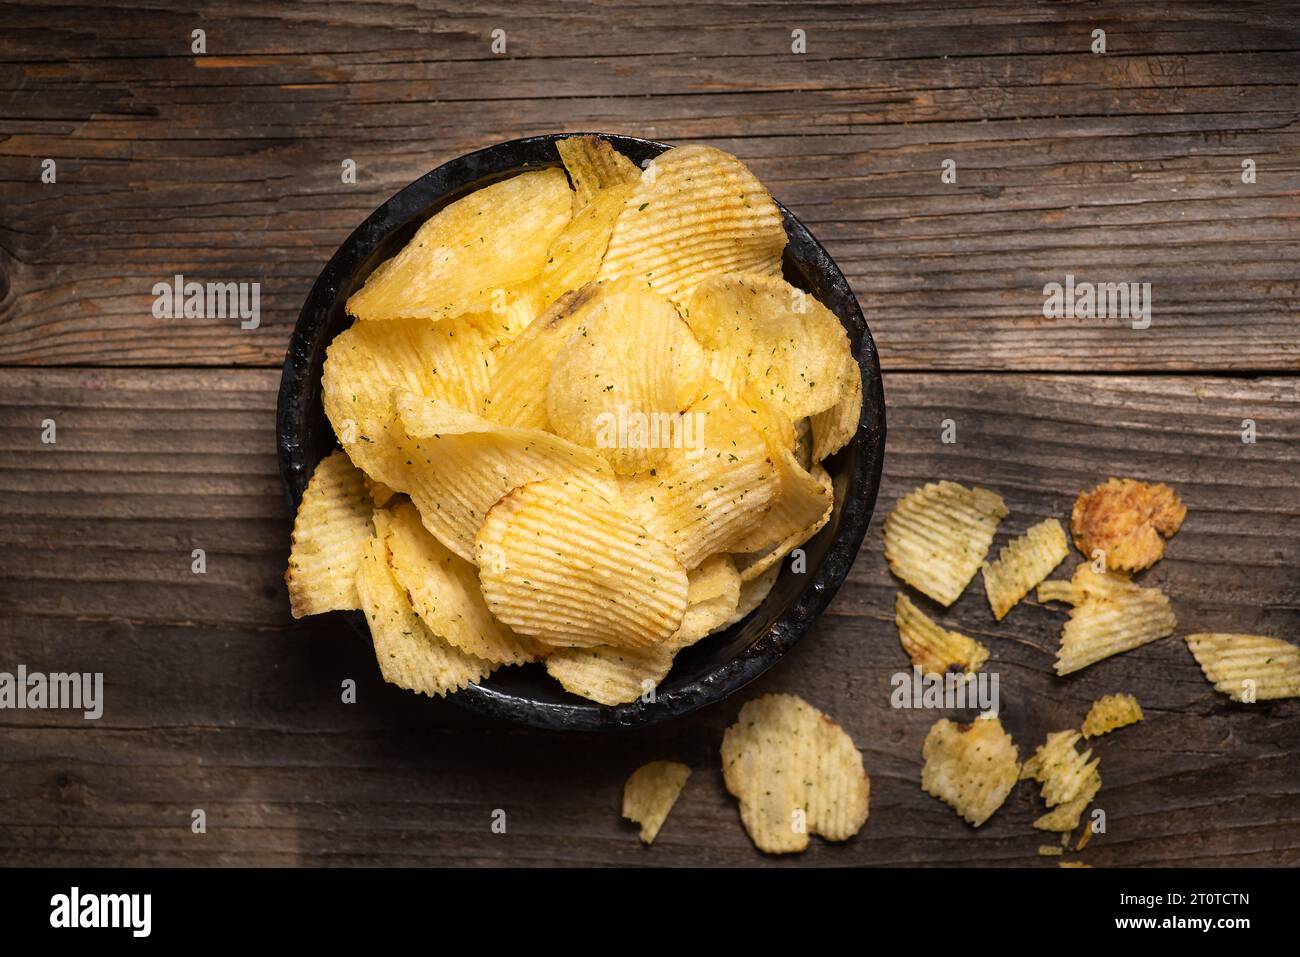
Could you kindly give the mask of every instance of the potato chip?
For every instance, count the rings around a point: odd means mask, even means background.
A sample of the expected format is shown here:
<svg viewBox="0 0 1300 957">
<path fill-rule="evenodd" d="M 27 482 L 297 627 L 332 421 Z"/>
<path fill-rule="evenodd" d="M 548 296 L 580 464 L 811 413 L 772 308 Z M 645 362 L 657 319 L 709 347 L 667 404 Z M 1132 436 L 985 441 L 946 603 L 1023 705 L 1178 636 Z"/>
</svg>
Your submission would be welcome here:
<svg viewBox="0 0 1300 957">
<path fill-rule="evenodd" d="M 615 223 L 633 189 L 632 184 L 602 190 L 576 213 L 550 246 L 546 262 L 536 282 L 543 304 L 549 306 L 564 294 L 596 280 Z"/>
<path fill-rule="evenodd" d="M 811 477 L 821 485 L 828 497 L 821 515 L 810 525 L 795 532 L 783 540 L 756 552 L 738 554 L 734 556 L 742 583 L 750 581 L 762 575 L 812 538 L 828 523 L 833 510 L 833 489 L 831 476 L 818 462 L 812 466 Z"/>
<path fill-rule="evenodd" d="M 729 620 L 736 611 L 739 603 L 742 583 L 740 575 L 731 557 L 725 554 L 717 554 L 705 559 L 699 566 L 688 574 L 687 606 L 681 624 L 667 642 L 672 647 L 680 649 L 695 643 Z"/>
<path fill-rule="evenodd" d="M 377 536 L 367 541 L 357 571 L 356 584 L 362 609 L 366 615 L 377 660 L 384 680 L 399 687 L 430 696 L 442 696 L 485 679 L 495 667 L 492 663 L 459 650 L 431 631 L 414 611 L 403 588 L 398 584 L 386 559 L 386 548 Z"/>
<path fill-rule="evenodd" d="M 809 832 L 831 841 L 844 841 L 859 832 L 868 817 L 870 784 L 860 754 L 850 737 L 830 718 L 795 695 L 768 694 L 745 703 L 736 722 L 725 731 L 722 747 L 723 774 L 727 790 L 739 799 L 742 823 L 758 849 L 770 853 L 800 852 L 807 848 Z"/>
<path fill-rule="evenodd" d="M 952 482 L 944 481 L 916 489 L 899 499 L 887 516 L 884 527 L 885 556 L 894 574 L 944 606 L 949 606 L 959 597 L 985 558 L 999 523 L 1008 513 L 1001 497 L 992 491 L 980 488 L 970 489 Z"/>
<path fill-rule="evenodd" d="M 1041 602 L 1058 601 L 1078 605 L 1091 598 L 1106 598 L 1128 593 L 1137 587 L 1125 573 L 1108 571 L 1097 572 L 1088 562 L 1082 562 L 1075 567 L 1071 580 L 1044 581 L 1037 588 L 1037 599 Z"/>
<path fill-rule="evenodd" d="M 526 636 L 512 633 L 510 629 L 492 616 L 482 594 L 474 566 L 453 553 L 426 530 L 415 506 L 407 501 L 391 510 L 384 537 L 389 566 L 417 614 L 433 633 L 467 654 L 499 664 L 523 663 L 538 658 L 542 649 Z"/>
<path fill-rule="evenodd" d="M 1102 697 L 1093 702 L 1082 725 L 1081 731 L 1085 738 L 1096 737 L 1143 720 L 1143 713 L 1135 697 L 1129 694 L 1111 694 Z"/>
<path fill-rule="evenodd" d="M 760 182 L 737 158 L 712 147 L 693 144 L 663 152 L 645 171 L 616 222 L 599 274 L 600 279 L 625 276 L 648 284 L 675 301 L 681 301 L 703 279 L 721 273 L 752 273 L 779 276 L 786 237 L 780 211 Z"/>
<path fill-rule="evenodd" d="M 601 291 L 603 309 L 592 311 L 573 328 L 553 359 L 547 391 L 547 410 L 550 427 L 562 437 L 591 448 L 597 448 L 619 474 L 631 475 L 663 463 L 672 448 L 689 448 L 694 440 L 694 421 L 681 413 L 703 394 L 709 383 L 706 356 L 670 302 L 650 290 L 627 287 Z"/>
<path fill-rule="evenodd" d="M 1252 703 L 1256 701 L 1300 696 L 1300 647 L 1278 638 L 1248 634 L 1201 633 L 1186 636 L 1186 641 L 1207 679 L 1214 684 L 1216 690 L 1239 702 Z"/>
<path fill-rule="evenodd" d="M 545 663 L 548 673 L 568 691 L 598 703 L 610 706 L 632 702 L 653 691 L 671 669 L 675 650 L 665 645 L 640 648 L 603 646 L 558 648 L 547 656 Z"/>
<path fill-rule="evenodd" d="M 1020 780 L 1032 779 L 1042 784 L 1042 797 L 1049 808 L 1075 800 L 1084 792 L 1090 779 L 1096 772 L 1100 759 L 1089 761 L 1092 751 L 1079 753 L 1076 748 L 1082 734 L 1071 729 L 1049 734 L 1047 740 L 1022 767 Z"/>
<path fill-rule="evenodd" d="M 781 570 L 781 565 L 773 565 L 749 581 L 742 581 L 739 597 L 736 609 L 714 632 L 724 629 L 739 622 L 760 607 L 775 584 Z"/>
<path fill-rule="evenodd" d="M 1078 861 L 1062 861 L 1057 863 L 1059 868 L 1086 869 L 1091 869 L 1093 865 Z"/>
<path fill-rule="evenodd" d="M 933 725 L 923 745 L 922 787 L 929 794 L 945 802 L 970 824 L 978 827 L 988 820 L 1004 802 L 1017 782 L 1020 768 L 1017 747 L 996 716 L 979 718 L 968 724 L 958 724 L 943 718 Z"/>
<path fill-rule="evenodd" d="M 689 766 L 679 762 L 667 761 L 653 761 L 637 769 L 626 781 L 623 793 L 622 816 L 641 825 L 640 838 L 644 844 L 652 844 L 683 789 L 691 773 Z"/>
<path fill-rule="evenodd" d="M 379 508 L 388 503 L 396 493 L 393 489 L 363 474 L 364 483 L 375 507 Z"/>
<path fill-rule="evenodd" d="M 1163 556 L 1165 545 L 1164 539 L 1171 538 L 1179 529 L 1187 513 L 1174 490 L 1165 485 L 1111 478 L 1108 482 L 1080 495 L 1074 504 L 1071 520 L 1071 529 L 1076 546 L 1088 557 L 1093 557 L 1095 549 L 1104 552 L 1106 568 L 1134 571 L 1149 567 Z"/>
<path fill-rule="evenodd" d="M 814 438 L 812 458 L 817 461 L 822 461 L 841 449 L 849 443 L 859 428 L 863 404 L 863 387 L 860 368 L 854 360 L 844 374 L 844 382 L 839 399 L 832 407 L 812 416 L 811 425 Z"/>
<path fill-rule="evenodd" d="M 916 667 L 921 668 L 923 673 L 945 675 L 949 673 L 970 674 L 978 671 L 989 656 L 988 650 L 979 643 L 962 634 L 942 628 L 922 613 L 904 593 L 898 593 L 896 600 L 896 621 L 902 646 Z"/>
<path fill-rule="evenodd" d="M 1040 845 L 1037 852 L 1039 856 L 1060 856 L 1065 852 L 1061 846 L 1049 845 Z"/>
<path fill-rule="evenodd" d="M 482 188 L 445 207 L 422 225 L 408 244 L 390 262 L 374 272 L 363 287 L 348 299 L 347 312 L 364 321 L 404 318 L 449 319 L 468 311 L 474 303 L 490 299 L 493 290 L 514 287 L 538 275 L 546 262 L 547 250 L 572 216 L 572 195 L 563 171 L 553 168 L 520 174 Z"/>
<path fill-rule="evenodd" d="M 817 460 L 813 459 L 813 444 L 812 421 L 810 417 L 804 417 L 795 421 L 796 441 L 794 454 L 801 468 L 810 471 Z"/>
<path fill-rule="evenodd" d="M 1073 799 L 1059 804 L 1035 820 L 1032 826 L 1036 829 L 1068 835 L 1077 828 L 1084 812 L 1101 787 L 1101 776 L 1094 770 L 1084 780 L 1077 794 Z"/>
<path fill-rule="evenodd" d="M 579 209 L 588 205 L 605 193 L 624 187 L 632 187 L 640 181 L 642 170 L 603 138 L 595 136 L 569 136 L 555 142 L 572 186 Z"/>
<path fill-rule="evenodd" d="M 780 488 L 776 469 L 770 460 L 767 445 L 737 405 L 722 389 L 713 389 L 685 412 L 694 430 L 691 448 L 671 449 L 665 464 L 619 482 L 627 511 L 654 536 L 671 547 L 684 567 L 694 569 L 707 555 L 731 550 L 763 521 Z"/>
<path fill-rule="evenodd" d="M 529 429 L 503 427 L 449 405 L 406 393 L 395 395 L 401 436 L 382 449 L 392 462 L 398 489 L 407 492 L 420 511 L 425 525 L 442 543 L 464 559 L 475 562 L 474 539 L 489 509 L 506 493 L 526 483 L 552 478 L 590 488 L 612 499 L 618 495 L 611 470 L 600 455 L 545 432 Z"/>
<path fill-rule="evenodd" d="M 355 584 L 356 570 L 366 543 L 371 536 L 372 503 L 361 474 L 341 451 L 336 451 L 317 464 L 299 504 L 291 538 L 292 546 L 285 578 L 294 619 L 335 610 L 353 610 L 361 607 Z"/>
<path fill-rule="evenodd" d="M 490 509 L 474 542 L 483 594 L 496 617 L 515 630 L 556 645 L 645 647 L 663 642 L 680 628 L 687 605 L 688 575 L 670 549 L 624 513 L 619 503 L 581 486 L 560 481 L 544 481 L 525 484 L 506 495 Z"/>
<path fill-rule="evenodd" d="M 1056 519 L 1048 519 L 1029 528 L 1025 534 L 1015 539 L 1001 549 L 997 561 L 983 563 L 983 574 L 987 598 L 995 618 L 999 620 L 1062 562 L 1070 552 L 1064 530 Z"/>
<path fill-rule="evenodd" d="M 1177 623 L 1168 598 L 1157 589 L 1131 586 L 1128 590 L 1117 591 L 1110 597 L 1091 597 L 1074 607 L 1064 627 L 1054 667 L 1059 676 L 1072 673 L 1105 658 L 1131 650 L 1173 633 Z"/>
</svg>

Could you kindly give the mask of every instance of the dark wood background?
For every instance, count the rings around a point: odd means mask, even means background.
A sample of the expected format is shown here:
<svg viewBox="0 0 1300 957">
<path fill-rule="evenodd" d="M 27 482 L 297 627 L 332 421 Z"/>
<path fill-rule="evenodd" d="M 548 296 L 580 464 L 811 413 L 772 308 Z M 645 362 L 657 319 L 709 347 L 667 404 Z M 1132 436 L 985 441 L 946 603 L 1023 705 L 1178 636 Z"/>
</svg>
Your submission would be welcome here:
<svg viewBox="0 0 1300 957">
<path fill-rule="evenodd" d="M 1231 629 L 1300 638 L 1300 9 L 1285 3 L 482 3 L 473 13 L 434 3 L 288 3 L 229 0 L 195 7 L 4 3 L 0 21 L 0 669 L 105 671 L 107 710 L 98 723 L 60 712 L 0 712 L 0 864 L 1040 864 L 1037 790 L 1024 784 L 979 832 L 919 789 L 920 743 L 937 714 L 888 708 L 889 676 L 906 666 L 891 619 L 894 592 L 875 522 L 850 577 L 811 635 L 769 675 L 731 700 L 671 725 L 628 734 L 569 738 L 486 724 L 448 702 L 428 702 L 381 684 L 371 651 L 335 620 L 291 621 L 281 580 L 290 528 L 275 463 L 274 400 L 287 337 L 312 279 L 338 244 L 380 202 L 423 172 L 467 150 L 530 133 L 590 129 L 713 144 L 738 154 L 828 247 L 854 283 L 884 360 L 890 436 L 878 516 L 913 485 L 939 477 L 996 488 L 1012 508 L 999 541 L 1050 514 L 1065 520 L 1076 492 L 1115 473 L 1172 482 L 1190 507 L 1186 525 L 1148 577 L 1171 594 L 1182 632 Z M 1002 679 L 1004 719 L 1026 753 L 1049 731 L 1076 725 L 1096 695 L 1133 691 L 1148 720 L 1097 742 L 1108 827 L 1078 858 L 1096 865 L 1300 865 L 1300 701 L 1239 706 L 1214 693 L 1176 637 L 1058 680 L 1050 668 L 1062 614 L 1028 601 L 995 626 L 977 580 L 943 620 L 987 643 Z M 861 748 L 872 782 L 871 818 L 856 839 L 774 861 L 755 852 L 720 781 L 718 744 L 744 699 L 774 690 L 797 692 L 840 722 Z M 1154 322 L 1142 332 L 1118 320 L 1043 320 L 1043 284 L 1065 276 L 1152 283 Z M 260 281 L 263 323 L 153 319 L 151 287 L 178 272 L 198 281 Z M 653 848 L 617 812 L 623 779 L 644 760 L 683 759 L 696 771 Z M 340 703 L 340 682 L 356 678 L 359 703 Z M 191 549 L 207 550 L 207 575 L 191 574 Z M 207 55 L 190 54 L 191 30 L 206 30 Z M 42 159 L 57 160 L 57 184 L 40 183 Z M 40 443 L 43 419 L 57 420 L 57 445 Z M 807 54 L 790 53 L 791 30 L 806 30 Z M 506 30 L 507 55 L 490 53 L 492 30 Z M 206 810 L 207 834 L 190 833 L 192 809 Z M 1089 52 L 1093 29 L 1106 30 L 1108 53 Z M 957 161 L 958 184 L 939 181 L 946 158 Z M 942 420 L 957 422 L 958 442 L 940 442 Z M 339 181 L 346 158 L 357 162 L 357 184 Z M 1257 183 L 1241 182 L 1242 159 L 1256 161 Z M 1258 443 L 1240 441 L 1245 418 L 1257 422 Z M 507 834 L 489 829 L 496 808 L 507 811 Z"/>
</svg>

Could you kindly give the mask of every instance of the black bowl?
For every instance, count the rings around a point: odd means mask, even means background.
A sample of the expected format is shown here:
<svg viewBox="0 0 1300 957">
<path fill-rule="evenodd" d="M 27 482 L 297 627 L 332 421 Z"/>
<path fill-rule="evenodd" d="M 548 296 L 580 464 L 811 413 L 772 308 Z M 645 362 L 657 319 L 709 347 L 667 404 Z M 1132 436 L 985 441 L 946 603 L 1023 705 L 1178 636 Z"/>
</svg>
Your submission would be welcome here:
<svg viewBox="0 0 1300 957">
<path fill-rule="evenodd" d="M 805 545 L 807 572 L 794 575 L 787 563 L 763 604 L 742 622 L 681 652 L 653 699 L 614 707 L 603 706 L 567 693 L 536 664 L 502 669 L 485 682 L 450 696 L 459 704 L 489 716 L 543 728 L 587 730 L 635 727 L 683 715 L 726 697 L 767 671 L 801 638 L 829 602 L 850 569 L 870 521 L 881 475 L 885 436 L 884 400 L 877 352 L 857 302 L 845 278 L 824 249 L 795 217 L 780 207 L 789 241 L 784 258 L 785 278 L 823 301 L 843 321 L 864 379 L 864 405 L 856 438 L 825 464 L 834 480 L 835 507 L 827 526 Z M 525 170 L 560 165 L 555 134 L 508 141 L 462 156 L 433 170 L 399 192 L 367 218 L 336 252 L 313 285 L 295 327 L 284 366 L 277 411 L 279 465 L 291 511 L 295 511 L 315 465 L 337 446 L 321 402 L 321 373 L 328 343 L 351 323 L 343 304 L 377 265 L 401 249 L 425 220 L 449 203 L 481 187 Z M 618 135 L 599 134 L 639 165 L 669 148 L 667 144 Z M 368 641 L 367 625 L 359 611 L 347 615 Z"/>
</svg>

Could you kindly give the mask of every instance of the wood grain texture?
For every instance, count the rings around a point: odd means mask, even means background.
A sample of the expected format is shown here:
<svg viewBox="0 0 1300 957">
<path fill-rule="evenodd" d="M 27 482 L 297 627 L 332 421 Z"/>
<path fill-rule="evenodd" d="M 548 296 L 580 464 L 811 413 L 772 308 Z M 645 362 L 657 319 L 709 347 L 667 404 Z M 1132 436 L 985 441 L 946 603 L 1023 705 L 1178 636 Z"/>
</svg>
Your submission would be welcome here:
<svg viewBox="0 0 1300 957">
<path fill-rule="evenodd" d="M 564 737 L 486 725 L 448 702 L 430 702 L 381 684 L 370 649 L 333 618 L 291 622 L 281 582 L 289 523 L 275 471 L 273 413 L 278 374 L 269 370 L 75 370 L 0 369 L 0 663 L 43 670 L 104 671 L 107 708 L 97 723 L 59 712 L 0 711 L 0 864 L 921 864 L 1056 866 L 1035 849 L 1053 840 L 1029 827 L 1041 811 L 1035 789 L 1022 784 L 990 822 L 976 832 L 919 789 L 920 744 L 937 713 L 889 708 L 890 676 L 907 666 L 891 620 L 896 582 L 881 557 L 880 521 L 893 500 L 920 482 L 941 477 L 997 489 L 1011 506 L 998 543 L 1050 514 L 1065 520 L 1076 492 L 1113 474 L 1168 480 L 1182 494 L 1190 515 L 1162 561 L 1144 576 L 1171 595 L 1182 633 L 1226 629 L 1300 636 L 1300 381 L 1293 377 L 1071 376 L 894 373 L 886 377 L 891 437 L 879 512 L 849 579 L 810 635 L 768 676 L 722 704 L 671 725 L 623 735 Z M 1097 740 L 1108 829 L 1080 857 L 1095 865 L 1300 865 L 1300 701 L 1238 706 L 1211 689 L 1181 642 L 1172 637 L 1060 680 L 1050 670 L 1062 613 L 1028 601 L 994 624 L 978 578 L 942 621 L 985 642 L 1001 680 L 1003 719 L 1025 753 L 1052 730 L 1078 725 L 1093 698 L 1121 689 L 1138 695 L 1148 720 Z M 795 691 L 836 718 L 859 745 L 872 780 L 871 816 L 860 836 L 840 846 L 814 839 L 806 855 L 770 860 L 753 850 L 721 781 L 717 746 L 743 701 L 763 691 Z M 642 762 L 657 758 L 684 760 L 696 771 L 654 846 L 646 850 L 617 811 L 623 779 Z M 190 573 L 190 551 L 207 549 L 207 575 Z M 340 703 L 340 682 L 357 679 L 359 703 Z M 208 834 L 190 833 L 192 809 L 207 811 Z M 44 418 L 57 421 L 57 444 L 39 442 Z M 1244 418 L 1257 422 L 1258 443 L 1241 443 Z M 496 808 L 507 811 L 507 834 L 490 832 Z M 943 419 L 956 422 L 957 443 L 941 442 Z"/>
<path fill-rule="evenodd" d="M 861 298 L 889 369 L 1293 371 L 1300 368 L 1300 209 L 1299 18 L 1294 3 L 985 3 L 981 4 L 479 3 L 472 14 L 429 3 L 225 2 L 193 12 L 161 5 L 6 3 L 0 23 L 0 365 L 278 366 L 299 307 L 324 260 L 377 204 L 427 170 L 466 151 L 524 134 L 592 128 L 678 141 L 707 141 L 739 155 L 830 249 Z M 1118 320 L 1044 320 L 1042 287 L 1069 274 L 1096 280 L 1152 283 L 1152 328 L 1137 332 Z M 151 287 L 179 273 L 196 280 L 262 283 L 262 327 L 245 332 L 230 320 L 154 320 Z M 1089 52 L 1091 30 L 1107 30 L 1107 55 Z M 40 183 L 42 159 L 58 161 L 58 183 Z M 191 30 L 207 31 L 207 54 L 190 54 Z M 344 158 L 358 163 L 357 185 L 339 181 Z M 791 30 L 807 32 L 807 54 L 790 53 Z M 490 53 L 492 30 L 506 30 L 507 54 Z M 957 162 L 957 184 L 940 182 L 942 160 Z M 1256 161 L 1257 183 L 1241 183 L 1242 160 Z"/>
</svg>

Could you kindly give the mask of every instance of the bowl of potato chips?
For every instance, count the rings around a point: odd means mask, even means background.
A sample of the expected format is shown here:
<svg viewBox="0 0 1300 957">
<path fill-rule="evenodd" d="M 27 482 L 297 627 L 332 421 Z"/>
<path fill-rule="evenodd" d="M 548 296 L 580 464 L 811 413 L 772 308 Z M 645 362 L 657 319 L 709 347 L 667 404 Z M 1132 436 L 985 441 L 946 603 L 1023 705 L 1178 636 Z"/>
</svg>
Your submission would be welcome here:
<svg viewBox="0 0 1300 957">
<path fill-rule="evenodd" d="M 855 296 L 826 251 L 736 157 L 708 145 L 669 145 L 618 135 L 576 133 L 525 138 L 471 153 L 431 171 L 378 208 L 333 255 L 308 295 L 290 343 L 281 384 L 277 422 L 281 473 L 295 519 L 286 581 L 293 617 L 344 611 L 371 643 L 383 679 L 410 691 L 453 700 L 482 714 L 539 727 L 590 730 L 651 724 L 722 699 L 766 671 L 804 635 L 844 580 L 870 522 L 883 462 L 885 417 L 878 357 Z"/>
</svg>

